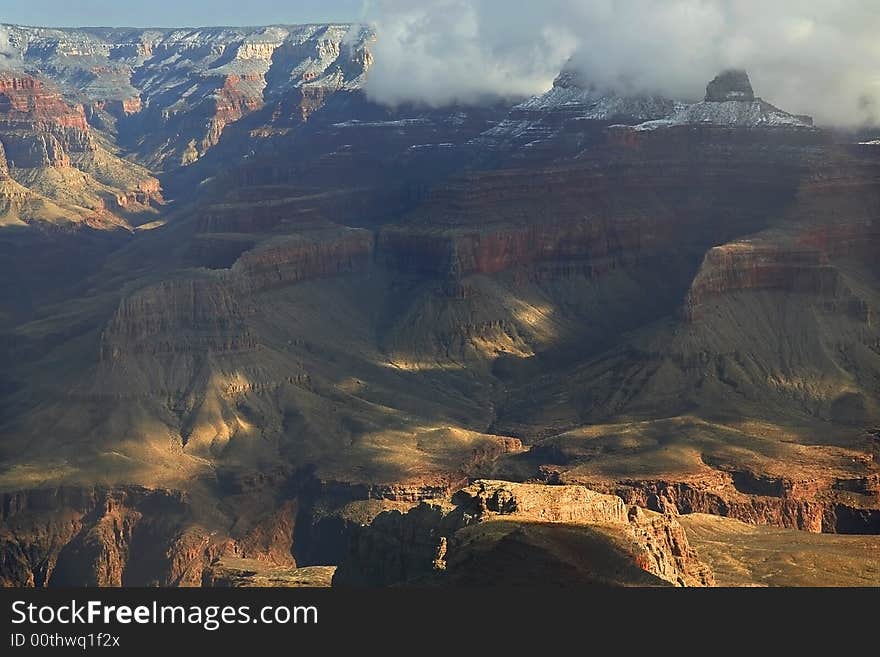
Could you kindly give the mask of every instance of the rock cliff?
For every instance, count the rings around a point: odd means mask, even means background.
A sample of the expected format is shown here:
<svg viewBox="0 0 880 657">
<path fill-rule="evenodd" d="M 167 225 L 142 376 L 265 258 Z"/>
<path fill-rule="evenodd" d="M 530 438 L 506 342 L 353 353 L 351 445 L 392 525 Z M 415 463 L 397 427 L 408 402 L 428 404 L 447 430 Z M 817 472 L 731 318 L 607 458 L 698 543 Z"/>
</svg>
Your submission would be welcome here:
<svg viewBox="0 0 880 657">
<path fill-rule="evenodd" d="M 353 535 L 348 554 L 334 576 L 334 586 L 354 586 L 447 584 L 469 586 L 501 581 L 511 584 L 526 581 L 565 586 L 585 585 L 618 586 L 671 583 L 680 586 L 705 586 L 714 583 L 710 569 L 700 562 L 675 519 L 633 507 L 628 509 L 619 497 L 599 494 L 579 486 L 552 487 L 493 481 L 479 481 L 453 495 L 453 509 L 424 503 L 405 514 L 395 511 L 379 514 L 371 524 Z M 576 556 L 566 552 L 577 544 L 586 550 Z M 527 560 L 532 571 L 525 577 L 521 571 L 523 560 Z"/>
</svg>

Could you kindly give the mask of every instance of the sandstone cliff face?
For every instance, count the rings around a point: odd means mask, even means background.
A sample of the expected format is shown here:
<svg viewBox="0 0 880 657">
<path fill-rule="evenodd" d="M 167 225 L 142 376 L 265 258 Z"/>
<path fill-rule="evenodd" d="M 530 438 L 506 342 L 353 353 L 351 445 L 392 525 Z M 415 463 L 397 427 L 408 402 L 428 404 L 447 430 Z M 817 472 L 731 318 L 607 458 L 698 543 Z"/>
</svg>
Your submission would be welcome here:
<svg viewBox="0 0 880 657">
<path fill-rule="evenodd" d="M 0 514 L 0 586 L 201 586 L 209 566 L 220 558 L 245 559 L 266 569 L 293 569 L 297 566 L 291 552 L 297 504 L 284 503 L 275 511 L 252 520 L 240 520 L 234 528 L 235 539 L 225 529 L 204 524 L 187 494 L 175 490 L 137 487 L 94 488 L 71 486 L 62 488 L 21 491 L 3 494 Z"/>
<path fill-rule="evenodd" d="M 102 334 L 101 358 L 112 360 L 120 358 L 124 353 L 172 353 L 184 351 L 224 351 L 250 349 L 255 346 L 255 340 L 247 334 L 246 319 L 249 312 L 247 300 L 239 300 L 219 276 L 205 276 L 197 278 L 168 281 L 136 292 L 122 301 L 115 315 Z"/>
<path fill-rule="evenodd" d="M 750 524 L 775 526 L 816 533 L 873 534 L 880 532 L 880 513 L 875 509 L 880 501 L 877 488 L 871 488 L 876 476 L 854 480 L 837 480 L 829 484 L 825 482 L 793 482 L 784 478 L 774 478 L 744 471 L 725 476 L 721 474 L 689 482 L 661 481 L 622 482 L 612 489 L 629 503 L 667 513 L 683 514 L 704 513 L 733 518 Z M 836 491 L 847 491 L 843 494 L 834 495 Z"/>
<path fill-rule="evenodd" d="M 1 73 L 0 78 L 0 137 L 3 141 L 10 161 L 18 168 L 70 167 L 70 153 L 93 151 L 97 148 L 93 142 L 82 106 L 67 104 L 56 89 L 49 89 L 44 82 L 28 75 Z"/>
<path fill-rule="evenodd" d="M 711 249 L 692 284 L 686 304 L 686 314 L 692 318 L 700 313 L 700 307 L 713 298 L 740 291 L 774 290 L 780 293 L 801 295 L 814 303 L 867 322 L 868 301 L 852 290 L 840 268 L 848 262 L 862 263 L 870 268 L 880 239 L 875 217 L 880 208 L 880 194 L 876 189 L 877 167 L 869 162 L 850 159 L 844 156 L 836 166 L 817 164 L 801 183 L 780 227 Z"/>
<path fill-rule="evenodd" d="M 555 488 L 497 481 L 479 481 L 455 493 L 451 500 L 458 505 L 464 513 L 479 518 L 493 514 L 502 515 L 515 515 L 519 518 L 543 522 L 590 523 L 627 523 L 627 509 L 622 499 L 614 496 L 601 494 L 580 486 L 568 486 Z"/>
<path fill-rule="evenodd" d="M 598 149 L 583 155 L 578 165 L 469 174 L 432 190 L 404 226 L 387 227 L 380 232 L 379 248 L 397 268 L 424 274 L 465 276 L 472 273 L 491 274 L 544 262 L 574 261 L 586 268 L 607 266 L 605 261 L 628 262 L 674 250 L 685 256 L 692 249 L 708 249 L 720 233 L 736 236 L 766 227 L 777 207 L 780 212 L 798 184 L 801 162 L 783 149 L 766 151 L 764 145 L 743 144 L 735 155 L 728 149 L 697 140 L 672 161 L 660 152 L 635 157 L 625 149 Z M 680 152 L 675 137 L 665 136 L 661 151 Z M 695 185 L 707 193 L 698 196 L 692 193 Z M 735 196 L 740 193 L 749 195 L 746 200 Z"/>
<path fill-rule="evenodd" d="M 784 293 L 809 295 L 819 300 L 824 299 L 832 301 L 843 293 L 845 286 L 837 269 L 833 267 L 823 253 L 813 249 L 754 241 L 733 243 L 713 248 L 706 256 L 700 271 L 692 284 L 686 304 L 686 314 L 693 319 L 699 314 L 699 308 L 712 297 L 741 291 L 772 290 Z"/>
<path fill-rule="evenodd" d="M 262 73 L 246 73 L 221 76 L 213 85 L 217 88 L 207 96 L 200 107 L 193 108 L 192 114 L 179 118 L 172 113 L 163 114 L 163 119 L 172 125 L 177 121 L 176 129 L 193 136 L 186 149 L 179 153 L 179 164 L 186 165 L 201 157 L 218 143 L 226 126 L 239 120 L 246 115 L 262 107 L 265 82 Z"/>
<path fill-rule="evenodd" d="M 181 277 L 142 289 L 123 299 L 114 317 L 103 332 L 101 354 L 104 359 L 118 358 L 122 353 L 231 352 L 257 348 L 257 340 L 248 327 L 247 320 L 255 311 L 250 295 L 311 279 L 363 271 L 372 261 L 373 237 L 368 231 L 353 229 L 333 229 L 273 239 L 243 253 L 229 270 L 206 272 Z"/>
<path fill-rule="evenodd" d="M 0 76 L 0 111 L 3 115 L 2 126 L 11 127 L 21 124 L 36 124 L 75 129 L 83 133 L 89 131 L 83 107 L 79 105 L 71 105 L 64 100 L 58 90 L 49 87 L 42 81 L 30 75 L 4 72 Z"/>
<path fill-rule="evenodd" d="M 334 576 L 334 586 L 358 586 L 436 584 L 468 585 L 479 582 L 473 576 L 483 568 L 493 571 L 492 581 L 519 582 L 523 577 L 513 569 L 522 568 L 522 562 L 506 562 L 508 556 L 532 551 L 532 566 L 554 577 L 572 571 L 580 584 L 627 585 L 627 579 L 615 580 L 617 574 L 601 570 L 620 557 L 643 575 L 632 574 L 628 584 L 645 584 L 644 573 L 678 586 L 703 586 L 713 584 L 712 572 L 698 559 L 681 527 L 673 518 L 626 506 L 620 497 L 599 494 L 579 486 L 542 486 L 493 481 L 479 481 L 453 495 L 454 509 L 424 503 L 405 514 L 395 511 L 379 514 L 372 523 L 352 536 L 349 552 Z M 554 550 L 554 540 L 572 541 L 565 531 L 580 527 L 596 551 L 581 555 L 585 563 L 575 566 Z M 613 545 L 611 558 L 597 547 L 605 539 Z"/>
<path fill-rule="evenodd" d="M 614 265 L 604 259 L 611 258 L 621 259 L 637 254 L 642 246 L 639 241 L 653 230 L 653 226 L 647 225 L 640 226 L 632 225 L 610 226 L 601 220 L 589 221 L 579 224 L 570 224 L 490 227 L 479 231 L 457 230 L 435 233 L 404 228 L 383 231 L 380 242 L 383 253 L 397 267 L 406 271 L 415 271 L 423 274 L 465 276 L 473 274 L 492 274 L 549 261 L 578 261 L 581 271 L 586 274 L 599 273 Z"/>
<path fill-rule="evenodd" d="M 187 514 L 185 500 L 175 492 L 132 487 L 112 490 L 79 488 L 46 489 L 3 494 L 2 538 L 4 559 L 0 580 L 7 586 L 113 586 L 179 582 L 185 583 L 191 560 L 210 562 L 212 553 L 220 549 L 205 532 L 200 538 L 198 549 L 186 545 L 179 533 L 186 526 Z M 146 564 L 148 555 L 160 556 Z"/>
<path fill-rule="evenodd" d="M 292 236 L 269 241 L 242 255 L 232 267 L 232 275 L 242 289 L 254 292 L 297 283 L 304 280 L 363 271 L 372 262 L 373 248 L 373 236 L 369 231 L 354 229 L 344 229 L 310 234 Z"/>
</svg>

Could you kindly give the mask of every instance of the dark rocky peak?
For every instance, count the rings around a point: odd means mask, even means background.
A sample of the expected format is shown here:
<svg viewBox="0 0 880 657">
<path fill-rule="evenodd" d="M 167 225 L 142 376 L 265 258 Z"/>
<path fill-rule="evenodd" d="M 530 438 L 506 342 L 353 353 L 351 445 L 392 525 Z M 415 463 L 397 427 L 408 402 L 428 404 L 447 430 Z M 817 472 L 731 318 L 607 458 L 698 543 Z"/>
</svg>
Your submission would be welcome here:
<svg viewBox="0 0 880 657">
<path fill-rule="evenodd" d="M 586 80 L 580 72 L 573 68 L 566 66 L 555 79 L 553 83 L 553 88 L 569 89 L 573 88 L 584 89 L 593 89 L 594 85 Z"/>
<path fill-rule="evenodd" d="M 753 102 L 756 98 L 748 74 L 745 70 L 729 69 L 719 74 L 708 84 L 705 100 L 709 102 L 717 102 L 738 101 Z"/>
</svg>

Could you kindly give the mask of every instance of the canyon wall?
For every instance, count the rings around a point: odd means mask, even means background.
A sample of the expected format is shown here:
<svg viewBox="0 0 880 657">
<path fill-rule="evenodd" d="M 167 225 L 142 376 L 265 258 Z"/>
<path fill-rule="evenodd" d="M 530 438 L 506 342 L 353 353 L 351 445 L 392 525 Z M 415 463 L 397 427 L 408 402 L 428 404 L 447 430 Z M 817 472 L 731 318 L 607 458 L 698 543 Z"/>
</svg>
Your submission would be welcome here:
<svg viewBox="0 0 880 657">
<path fill-rule="evenodd" d="M 552 544 L 555 530 L 583 530 L 589 545 L 595 532 L 623 543 L 594 544 L 592 551 L 579 555 L 583 561 L 574 569 L 578 584 L 627 585 L 627 575 L 637 581 L 647 573 L 662 582 L 683 586 L 711 586 L 712 574 L 689 546 L 683 530 L 673 518 L 633 508 L 628 509 L 619 497 L 599 494 L 582 487 L 551 487 L 494 481 L 478 481 L 453 496 L 454 508 L 424 503 L 404 514 L 394 510 L 378 515 L 372 524 L 353 534 L 347 556 L 335 572 L 334 586 L 436 585 L 445 582 L 454 585 L 475 585 L 474 575 L 484 568 L 496 572 L 507 583 L 519 581 L 522 562 L 512 561 L 506 552 L 515 546 L 533 551 L 531 566 L 546 573 L 545 585 L 554 582 L 558 566 L 565 572 L 574 564 L 566 564 L 561 554 L 550 557 L 531 541 L 531 532 Z M 610 557 L 602 551 L 609 548 L 635 570 L 631 573 L 602 571 Z"/>
</svg>

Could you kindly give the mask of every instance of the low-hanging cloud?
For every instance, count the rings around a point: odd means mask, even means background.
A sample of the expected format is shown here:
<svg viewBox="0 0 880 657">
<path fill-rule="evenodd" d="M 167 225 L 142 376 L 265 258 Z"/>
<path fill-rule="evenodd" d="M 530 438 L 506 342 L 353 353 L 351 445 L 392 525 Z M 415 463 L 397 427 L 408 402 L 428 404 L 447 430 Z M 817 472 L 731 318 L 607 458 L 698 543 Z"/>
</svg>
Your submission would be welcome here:
<svg viewBox="0 0 880 657">
<path fill-rule="evenodd" d="M 15 57 L 17 54 L 14 49 L 11 42 L 8 30 L 2 26 L 0 26 L 0 56 L 4 59 Z"/>
<path fill-rule="evenodd" d="M 567 62 L 596 86 L 619 92 L 660 94 L 689 101 L 702 98 L 707 81 L 722 69 L 735 67 L 748 69 L 757 94 L 791 112 L 812 114 L 823 124 L 851 125 L 876 122 L 880 93 L 880 14 L 875 0 L 600 0 L 377 0 L 365 4 L 365 16 L 376 28 L 375 63 L 367 83 L 367 93 L 377 101 L 393 105 L 410 101 L 435 106 L 457 103 L 472 104 L 494 99 L 520 97 L 544 91 Z"/>
</svg>

